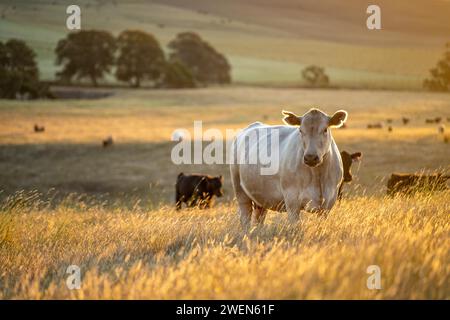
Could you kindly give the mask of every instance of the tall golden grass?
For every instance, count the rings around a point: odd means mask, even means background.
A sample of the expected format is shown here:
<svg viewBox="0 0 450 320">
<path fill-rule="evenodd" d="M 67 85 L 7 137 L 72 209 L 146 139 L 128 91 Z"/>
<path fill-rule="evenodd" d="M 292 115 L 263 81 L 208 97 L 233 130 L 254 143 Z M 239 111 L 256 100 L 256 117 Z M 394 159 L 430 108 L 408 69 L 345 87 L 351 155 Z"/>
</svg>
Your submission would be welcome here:
<svg viewBox="0 0 450 320">
<path fill-rule="evenodd" d="M 324 299 L 450 299 L 450 249 L 449 190 L 441 193 L 417 195 L 412 198 L 359 197 L 341 201 L 325 219 L 306 212 L 299 224 L 289 225 L 285 213 L 270 213 L 263 228 L 254 228 L 248 236 L 241 231 L 235 205 L 231 203 L 208 210 L 191 209 L 176 212 L 170 206 L 149 212 L 142 209 L 106 208 L 101 205 L 87 205 L 81 201 L 66 200 L 53 208 L 24 192 L 4 200 L 0 214 L 0 298 L 7 299 Z M 81 268 L 81 289 L 68 290 L 66 268 L 73 263 Z M 366 285 L 369 265 L 378 265 L 381 270 L 381 290 L 369 290 Z"/>
<path fill-rule="evenodd" d="M 115 95 L 109 99 L 70 101 L 0 101 L 0 299 L 47 299 L 192 298 L 357 299 L 450 299 L 450 219 L 450 191 L 418 195 L 408 198 L 386 198 L 384 184 L 391 172 L 449 172 L 450 149 L 435 125 L 424 124 L 424 118 L 440 116 L 445 119 L 449 116 L 450 102 L 446 94 L 378 91 L 265 89 L 261 88 L 209 88 L 194 90 L 114 90 Z M 192 129 L 193 120 L 204 120 L 204 128 L 241 128 L 256 120 L 277 124 L 281 123 L 281 108 L 301 114 L 315 105 L 330 113 L 342 108 L 349 112 L 348 128 L 332 131 L 340 150 L 363 153 L 362 163 L 353 166 L 354 182 L 344 188 L 344 200 L 335 206 L 326 219 L 307 213 L 299 225 L 288 225 L 285 213 L 269 213 L 265 226 L 246 235 L 242 232 L 237 215 L 227 165 L 175 165 L 170 160 L 172 131 L 179 127 Z M 225 195 L 214 209 L 173 211 L 174 180 L 180 171 L 225 175 Z M 82 281 L 80 290 L 68 290 L 66 268 L 73 264 L 81 267 Z M 381 290 L 369 290 L 366 285 L 369 265 L 378 265 L 381 270 Z M 103 149 L 100 142 L 111 133 L 115 142 L 112 148 Z M 382 130 L 366 130 L 366 124 L 381 121 L 386 125 Z M 44 133 L 34 133 L 34 123 L 47 127 Z M 393 119 L 393 132 L 386 131 L 387 118 Z M 406 127 L 400 121 L 404 115 L 412 120 Z"/>
</svg>

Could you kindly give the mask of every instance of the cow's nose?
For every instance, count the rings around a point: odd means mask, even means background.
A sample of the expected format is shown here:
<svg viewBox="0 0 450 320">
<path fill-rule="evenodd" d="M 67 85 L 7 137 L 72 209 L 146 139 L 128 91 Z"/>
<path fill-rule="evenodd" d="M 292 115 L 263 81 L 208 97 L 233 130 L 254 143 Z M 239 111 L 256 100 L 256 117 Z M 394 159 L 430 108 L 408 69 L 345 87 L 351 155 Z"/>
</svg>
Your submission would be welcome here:
<svg viewBox="0 0 450 320">
<path fill-rule="evenodd" d="M 304 156 L 304 160 L 305 164 L 306 164 L 310 166 L 314 166 L 318 164 L 320 160 L 318 156 L 319 155 L 313 154 L 305 154 Z"/>
</svg>

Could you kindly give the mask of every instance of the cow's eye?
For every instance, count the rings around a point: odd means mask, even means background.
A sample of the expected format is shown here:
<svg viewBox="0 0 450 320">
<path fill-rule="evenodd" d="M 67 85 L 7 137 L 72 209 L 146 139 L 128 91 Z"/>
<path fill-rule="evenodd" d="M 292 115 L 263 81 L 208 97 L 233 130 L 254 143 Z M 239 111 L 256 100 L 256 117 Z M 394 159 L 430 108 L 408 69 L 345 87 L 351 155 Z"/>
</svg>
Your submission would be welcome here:
<svg viewBox="0 0 450 320">
<path fill-rule="evenodd" d="M 323 134 L 327 134 L 328 130 L 328 128 L 325 128 L 323 132 Z"/>
</svg>

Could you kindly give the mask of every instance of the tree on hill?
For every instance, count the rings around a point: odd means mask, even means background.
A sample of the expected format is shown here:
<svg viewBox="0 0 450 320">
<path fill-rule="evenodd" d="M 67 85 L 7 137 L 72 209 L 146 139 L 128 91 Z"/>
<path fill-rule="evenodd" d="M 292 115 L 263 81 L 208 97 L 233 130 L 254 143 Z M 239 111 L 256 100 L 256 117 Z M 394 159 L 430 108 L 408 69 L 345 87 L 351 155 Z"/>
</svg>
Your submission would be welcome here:
<svg viewBox="0 0 450 320">
<path fill-rule="evenodd" d="M 329 79 L 328 75 L 326 75 L 324 68 L 318 66 L 312 65 L 305 67 L 302 71 L 302 76 L 304 80 L 308 83 L 308 85 L 315 87 L 325 87 L 329 85 Z"/>
<path fill-rule="evenodd" d="M 190 71 L 196 82 L 204 85 L 209 84 L 225 84 L 231 82 L 231 74 L 230 76 L 231 67 L 225 56 L 218 52 L 208 43 L 202 40 L 197 34 L 190 32 L 185 32 L 177 35 L 175 39 L 170 42 L 168 46 L 171 51 L 169 58 L 170 62 L 178 62 L 185 66 Z"/>
<path fill-rule="evenodd" d="M 182 64 L 176 61 L 174 62 L 167 62 L 164 66 L 162 79 L 161 86 L 167 88 L 192 88 L 196 87 L 195 80 L 192 75 L 190 71 Z"/>
<path fill-rule="evenodd" d="M 116 78 L 121 81 L 129 82 L 133 87 L 139 87 L 142 79 L 156 80 L 160 77 L 164 62 L 165 59 L 164 54 L 157 40 L 150 34 L 140 31 L 130 31 L 128 30 L 121 33 L 118 38 L 117 43 L 119 50 L 119 56 L 117 60 Z"/>
<path fill-rule="evenodd" d="M 47 86 L 43 84 L 39 81 L 39 72 L 37 64 L 35 60 L 36 55 L 32 49 L 23 41 L 15 39 L 11 39 L 4 43 L 0 42 L 0 97 L 10 99 L 14 99 L 18 97 L 38 98 L 39 97 L 50 97 Z"/>
<path fill-rule="evenodd" d="M 423 84 L 425 88 L 434 91 L 450 91 L 450 42 L 446 44 L 446 50 L 442 59 L 438 61 L 436 67 L 430 70 L 431 77 L 429 79 L 425 79 Z"/>
<path fill-rule="evenodd" d="M 59 41 L 55 50 L 57 56 L 56 65 L 63 65 L 63 70 L 57 73 L 57 77 L 70 82 L 74 76 L 76 79 L 89 78 L 94 86 L 97 86 L 97 80 L 103 78 L 104 74 L 109 72 L 114 63 L 114 55 L 116 47 L 115 39 L 110 33 L 105 31 L 90 30 L 88 31 L 80 31 L 68 34 L 66 38 Z"/>
</svg>

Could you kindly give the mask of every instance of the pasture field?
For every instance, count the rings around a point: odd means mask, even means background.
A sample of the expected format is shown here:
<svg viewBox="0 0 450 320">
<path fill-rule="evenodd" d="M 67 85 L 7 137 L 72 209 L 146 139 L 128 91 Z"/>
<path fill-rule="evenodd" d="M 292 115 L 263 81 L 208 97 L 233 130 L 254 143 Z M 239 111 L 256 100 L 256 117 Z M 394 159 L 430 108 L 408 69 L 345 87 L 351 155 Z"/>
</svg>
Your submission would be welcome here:
<svg viewBox="0 0 450 320">
<path fill-rule="evenodd" d="M 147 299 L 211 298 L 344 299 L 450 299 L 450 200 L 450 190 L 406 198 L 388 198 L 384 196 L 386 178 L 393 172 L 439 171 L 449 173 L 450 146 L 438 132 L 437 125 L 425 124 L 425 118 L 450 117 L 450 95 L 417 92 L 285 89 L 229 87 L 189 90 L 113 90 L 110 97 L 96 100 L 0 101 L 0 298 L 6 299 L 94 299 L 142 298 Z M 169 140 L 174 129 L 182 128 L 192 131 L 193 120 L 203 120 L 203 128 L 239 129 L 256 120 L 279 125 L 283 108 L 302 114 L 315 105 L 330 114 L 339 109 L 349 111 L 348 128 L 334 129 L 333 134 L 340 150 L 363 152 L 362 162 L 353 166 L 354 182 L 344 188 L 344 200 L 336 205 L 326 219 L 305 212 L 299 225 L 288 225 L 286 213 L 269 212 L 265 225 L 247 235 L 240 228 L 226 165 L 174 165 L 169 157 L 175 143 Z M 222 174 L 225 179 L 225 196 L 210 210 L 189 209 L 174 211 L 174 181 L 180 171 Z M 81 266 L 82 284 L 80 290 L 69 290 L 65 284 L 67 267 L 73 264 Z M 368 290 L 366 268 L 376 264 L 381 268 L 382 290 Z M 115 142 L 111 148 L 101 148 L 101 140 L 111 134 Z M 366 124 L 383 121 L 385 128 L 368 130 Z M 45 126 L 45 132 L 33 133 L 34 123 Z M 392 119 L 393 132 L 387 132 L 385 120 Z M 406 126 L 401 123 L 403 115 L 412 121 Z"/>
</svg>

